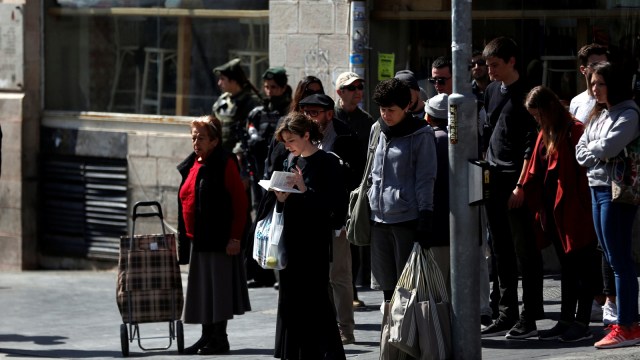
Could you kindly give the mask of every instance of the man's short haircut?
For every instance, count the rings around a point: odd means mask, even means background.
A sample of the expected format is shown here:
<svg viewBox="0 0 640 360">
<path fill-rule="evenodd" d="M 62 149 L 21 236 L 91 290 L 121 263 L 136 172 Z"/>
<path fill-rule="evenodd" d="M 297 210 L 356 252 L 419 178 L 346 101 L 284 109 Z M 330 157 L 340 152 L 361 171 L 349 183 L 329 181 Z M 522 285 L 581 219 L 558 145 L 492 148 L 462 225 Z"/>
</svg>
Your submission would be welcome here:
<svg viewBox="0 0 640 360">
<path fill-rule="evenodd" d="M 588 58 L 593 55 L 606 55 L 607 59 L 609 59 L 609 53 L 607 47 L 596 43 L 591 43 L 593 44 L 588 44 L 581 47 L 578 52 L 578 58 L 582 66 L 588 66 Z"/>
<path fill-rule="evenodd" d="M 377 84 L 373 95 L 373 99 L 376 104 L 381 107 L 389 107 L 396 105 L 402 109 L 406 108 L 411 101 L 411 93 L 409 85 L 404 81 L 394 78 L 384 80 Z"/>
<path fill-rule="evenodd" d="M 432 68 L 439 69 L 446 67 L 448 67 L 451 73 L 452 73 L 452 61 L 451 59 L 444 56 L 442 56 L 435 59 L 432 64 Z"/>
<path fill-rule="evenodd" d="M 476 49 L 472 51 L 472 58 L 475 57 L 480 56 L 484 55 L 483 54 L 481 50 L 478 50 Z"/>
<path fill-rule="evenodd" d="M 510 38 L 506 37 L 499 37 L 490 41 L 485 47 L 482 54 L 485 59 L 491 57 L 496 57 L 502 59 L 506 63 L 511 59 L 509 58 L 514 57 L 516 61 L 516 65 L 518 65 L 519 50 L 518 46 L 514 40 Z"/>
</svg>

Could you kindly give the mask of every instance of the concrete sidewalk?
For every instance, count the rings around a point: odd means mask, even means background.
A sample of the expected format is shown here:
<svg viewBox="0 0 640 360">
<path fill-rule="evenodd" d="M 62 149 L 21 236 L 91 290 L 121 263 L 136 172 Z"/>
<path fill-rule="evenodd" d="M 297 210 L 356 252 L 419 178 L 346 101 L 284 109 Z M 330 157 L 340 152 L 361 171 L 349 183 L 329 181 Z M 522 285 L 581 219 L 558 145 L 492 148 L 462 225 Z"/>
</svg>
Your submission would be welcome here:
<svg viewBox="0 0 640 360">
<path fill-rule="evenodd" d="M 39 271 L 16 273 L 0 273 L 0 307 L 2 314 L 0 325 L 0 357 L 19 358 L 108 359 L 122 357 L 119 328 L 122 321 L 115 301 L 116 271 Z M 249 289 L 253 311 L 230 321 L 228 329 L 231 353 L 224 356 L 190 356 L 194 358 L 272 359 L 275 327 L 277 292 L 271 288 Z M 538 340 L 510 341 L 500 337 L 482 340 L 482 357 L 486 359 L 530 359 L 534 358 L 563 359 L 605 358 L 610 359 L 640 359 L 640 347 L 606 350 L 596 350 L 592 344 L 603 335 L 602 323 L 593 323 L 594 339 L 574 344 Z M 381 316 L 379 309 L 382 298 L 381 292 L 361 290 L 360 297 L 368 306 L 366 310 L 356 312 L 356 343 L 345 347 L 348 359 L 371 360 L 379 358 L 379 336 Z M 548 318 L 537 323 L 539 329 L 550 328 L 559 315 L 559 281 L 552 279 L 545 279 L 545 308 Z M 140 325 L 142 337 L 164 337 L 142 341 L 144 347 L 156 347 L 168 345 L 168 323 L 153 323 Z M 174 359 L 179 356 L 175 341 L 169 350 L 148 352 L 142 351 L 135 342 L 130 344 L 130 357 L 143 357 L 152 356 L 156 359 Z M 201 335 L 199 326 L 185 324 L 184 345 L 190 346 Z M 184 272 L 182 281 L 187 281 Z"/>
</svg>

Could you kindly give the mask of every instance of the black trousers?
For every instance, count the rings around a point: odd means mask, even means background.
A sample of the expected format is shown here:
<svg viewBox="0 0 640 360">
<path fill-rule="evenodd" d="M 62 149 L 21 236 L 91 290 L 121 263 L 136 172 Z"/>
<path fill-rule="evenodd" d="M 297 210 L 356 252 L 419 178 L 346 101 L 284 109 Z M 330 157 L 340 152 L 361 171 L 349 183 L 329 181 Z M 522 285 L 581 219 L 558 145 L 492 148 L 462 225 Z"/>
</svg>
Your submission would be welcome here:
<svg viewBox="0 0 640 360">
<path fill-rule="evenodd" d="M 601 253 L 597 251 L 595 242 L 583 248 L 575 249 L 566 254 L 557 231 L 557 226 L 552 214 L 553 204 L 549 203 L 546 206 L 546 217 L 545 236 L 553 245 L 559 260 L 561 268 L 561 309 L 560 320 L 568 322 L 577 321 L 588 326 L 590 321 L 593 296 L 602 291 L 597 288 L 600 267 Z"/>
<path fill-rule="evenodd" d="M 525 205 L 516 209 L 508 209 L 508 201 L 517 182 L 520 173 L 503 172 L 492 168 L 490 175 L 490 197 L 485 205 L 494 253 L 496 258 L 497 271 L 500 288 L 499 315 L 502 320 L 513 322 L 517 321 L 519 312 L 518 303 L 518 274 L 522 274 L 523 302 L 523 309 L 520 315 L 528 321 L 535 321 L 544 315 L 542 288 L 543 279 L 541 254 L 538 250 L 532 225 L 532 217 Z"/>
</svg>

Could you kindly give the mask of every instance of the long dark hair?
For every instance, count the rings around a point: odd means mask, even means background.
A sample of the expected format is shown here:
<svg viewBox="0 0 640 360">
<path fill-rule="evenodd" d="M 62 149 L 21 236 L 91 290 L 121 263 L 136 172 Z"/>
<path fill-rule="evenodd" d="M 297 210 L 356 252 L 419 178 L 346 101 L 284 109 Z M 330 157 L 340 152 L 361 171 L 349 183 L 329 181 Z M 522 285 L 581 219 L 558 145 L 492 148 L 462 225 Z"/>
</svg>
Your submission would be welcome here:
<svg viewBox="0 0 640 360">
<path fill-rule="evenodd" d="M 595 74 L 602 76 L 603 79 L 607 87 L 607 102 L 612 106 L 613 106 L 626 100 L 632 99 L 633 94 L 631 84 L 631 75 L 624 71 L 624 68 L 619 64 L 607 62 L 602 62 L 594 65 L 591 74 L 591 79 Z M 607 103 L 596 103 L 593 110 L 589 113 L 589 121 L 590 121 L 598 116 L 602 110 L 607 108 Z"/>
<path fill-rule="evenodd" d="M 560 140 L 566 137 L 573 119 L 572 115 L 563 105 L 556 94 L 548 88 L 543 86 L 536 86 L 527 94 L 524 105 L 528 109 L 536 109 L 539 114 L 539 121 L 545 147 L 548 155 L 552 154 L 557 151 L 557 147 Z"/>
<path fill-rule="evenodd" d="M 290 108 L 290 112 L 300 112 L 299 102 L 306 97 L 314 94 L 319 93 L 324 94 L 324 88 L 321 80 L 314 76 L 306 76 L 301 80 L 300 80 L 297 86 L 291 102 Z M 313 83 L 317 84 L 321 87 L 319 92 L 315 92 L 309 89 L 309 85 L 313 84 Z"/>
</svg>

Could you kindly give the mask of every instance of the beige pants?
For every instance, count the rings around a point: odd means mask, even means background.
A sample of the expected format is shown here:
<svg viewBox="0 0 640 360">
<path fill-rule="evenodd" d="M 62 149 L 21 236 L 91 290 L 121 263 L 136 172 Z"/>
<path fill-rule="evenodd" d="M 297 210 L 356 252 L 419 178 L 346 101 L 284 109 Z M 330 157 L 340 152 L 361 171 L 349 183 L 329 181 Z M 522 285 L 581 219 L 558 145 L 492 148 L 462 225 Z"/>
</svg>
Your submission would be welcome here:
<svg viewBox="0 0 640 360">
<path fill-rule="evenodd" d="M 342 231 L 340 236 L 333 236 L 333 259 L 330 268 L 330 284 L 337 315 L 337 320 L 339 328 L 342 334 L 352 335 L 355 327 L 353 305 L 352 263 L 351 259 L 350 244 L 346 237 L 345 231 Z"/>
</svg>

